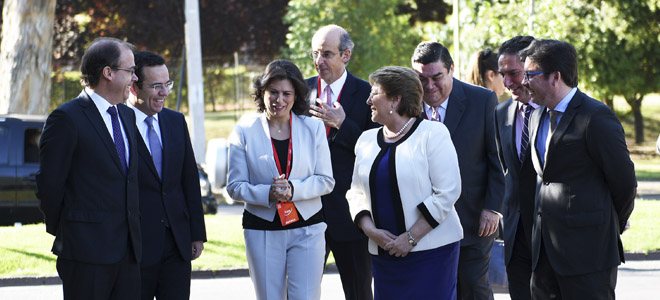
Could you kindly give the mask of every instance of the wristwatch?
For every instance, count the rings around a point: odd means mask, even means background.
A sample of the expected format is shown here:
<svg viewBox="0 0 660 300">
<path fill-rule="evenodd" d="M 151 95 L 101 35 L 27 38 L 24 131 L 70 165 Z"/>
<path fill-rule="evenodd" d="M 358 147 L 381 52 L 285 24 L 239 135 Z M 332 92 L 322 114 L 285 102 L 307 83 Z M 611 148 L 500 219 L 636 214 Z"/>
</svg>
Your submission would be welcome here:
<svg viewBox="0 0 660 300">
<path fill-rule="evenodd" d="M 408 241 L 410 245 L 414 247 L 414 246 L 418 245 L 417 244 L 416 240 L 415 240 L 409 230 L 407 233 L 408 237 Z"/>
</svg>

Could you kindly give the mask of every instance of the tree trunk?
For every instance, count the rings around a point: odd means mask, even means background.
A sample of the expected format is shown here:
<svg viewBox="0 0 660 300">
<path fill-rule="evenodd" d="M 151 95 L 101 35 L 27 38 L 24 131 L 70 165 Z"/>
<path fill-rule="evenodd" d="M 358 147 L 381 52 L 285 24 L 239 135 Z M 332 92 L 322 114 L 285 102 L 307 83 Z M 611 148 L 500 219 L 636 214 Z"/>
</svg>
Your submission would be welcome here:
<svg viewBox="0 0 660 300">
<path fill-rule="evenodd" d="M 53 39 L 55 7 L 56 0 L 5 0 L 3 7 L 2 41 L 0 47 L 0 114 L 14 113 L 43 115 L 49 111 L 51 84 L 52 43 Z"/>
<path fill-rule="evenodd" d="M 626 98 L 626 100 L 631 107 L 634 119 L 634 125 L 635 143 L 639 145 L 643 143 L 645 139 L 644 138 L 644 125 L 643 118 L 641 110 L 641 106 L 644 95 L 639 95 L 639 97 L 634 96 L 630 98 Z"/>
</svg>

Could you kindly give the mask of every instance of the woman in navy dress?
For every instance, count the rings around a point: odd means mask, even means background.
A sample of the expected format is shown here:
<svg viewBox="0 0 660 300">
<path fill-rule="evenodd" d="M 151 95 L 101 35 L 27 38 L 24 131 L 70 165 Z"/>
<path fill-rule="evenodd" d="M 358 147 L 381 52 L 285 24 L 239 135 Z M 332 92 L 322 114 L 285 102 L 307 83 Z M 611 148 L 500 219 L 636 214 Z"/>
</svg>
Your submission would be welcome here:
<svg viewBox="0 0 660 300">
<path fill-rule="evenodd" d="M 422 86 L 416 73 L 406 67 L 384 67 L 371 74 L 372 91 L 367 101 L 372 110 L 372 120 L 384 126 L 363 133 L 356 144 L 356 159 L 351 188 L 347 194 L 352 215 L 356 223 L 369 238 L 369 250 L 372 255 L 375 299 L 455 299 L 459 245 L 463 232 L 454 204 L 460 195 L 461 185 L 457 156 L 447 128 L 441 122 L 431 122 L 418 117 L 422 111 Z"/>
</svg>

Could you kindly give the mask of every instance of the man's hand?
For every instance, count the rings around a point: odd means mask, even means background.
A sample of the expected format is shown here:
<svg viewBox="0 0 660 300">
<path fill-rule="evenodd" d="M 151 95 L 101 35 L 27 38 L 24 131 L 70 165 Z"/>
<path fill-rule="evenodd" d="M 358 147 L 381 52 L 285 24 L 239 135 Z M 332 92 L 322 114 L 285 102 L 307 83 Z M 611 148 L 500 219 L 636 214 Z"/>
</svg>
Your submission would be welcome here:
<svg viewBox="0 0 660 300">
<path fill-rule="evenodd" d="M 192 260 L 194 260 L 200 257 L 204 248 L 203 242 L 201 241 L 196 241 L 192 242 Z"/>
<path fill-rule="evenodd" d="M 346 116 L 345 112 L 343 108 L 339 102 L 335 102 L 333 107 L 329 106 L 324 102 L 317 98 L 317 103 L 321 106 L 311 106 L 309 111 L 311 115 L 323 121 L 325 125 L 338 129 L 340 128 Z"/>
<path fill-rule="evenodd" d="M 496 232 L 498 227 L 498 224 L 500 217 L 499 215 L 487 209 L 483 209 L 480 217 L 479 236 L 482 237 L 489 236 Z"/>
</svg>

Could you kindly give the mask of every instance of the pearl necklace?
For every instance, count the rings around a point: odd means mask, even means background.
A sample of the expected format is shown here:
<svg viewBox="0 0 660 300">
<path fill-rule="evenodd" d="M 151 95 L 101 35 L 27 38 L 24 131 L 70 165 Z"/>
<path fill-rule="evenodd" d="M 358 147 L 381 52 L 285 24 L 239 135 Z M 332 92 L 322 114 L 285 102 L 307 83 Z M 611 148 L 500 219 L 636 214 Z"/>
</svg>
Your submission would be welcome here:
<svg viewBox="0 0 660 300">
<path fill-rule="evenodd" d="M 386 138 L 391 139 L 393 139 L 397 137 L 403 133 L 403 132 L 407 127 L 415 118 L 410 118 L 396 134 L 392 135 L 387 135 L 385 132 L 385 130 L 383 130 L 383 134 Z"/>
</svg>

